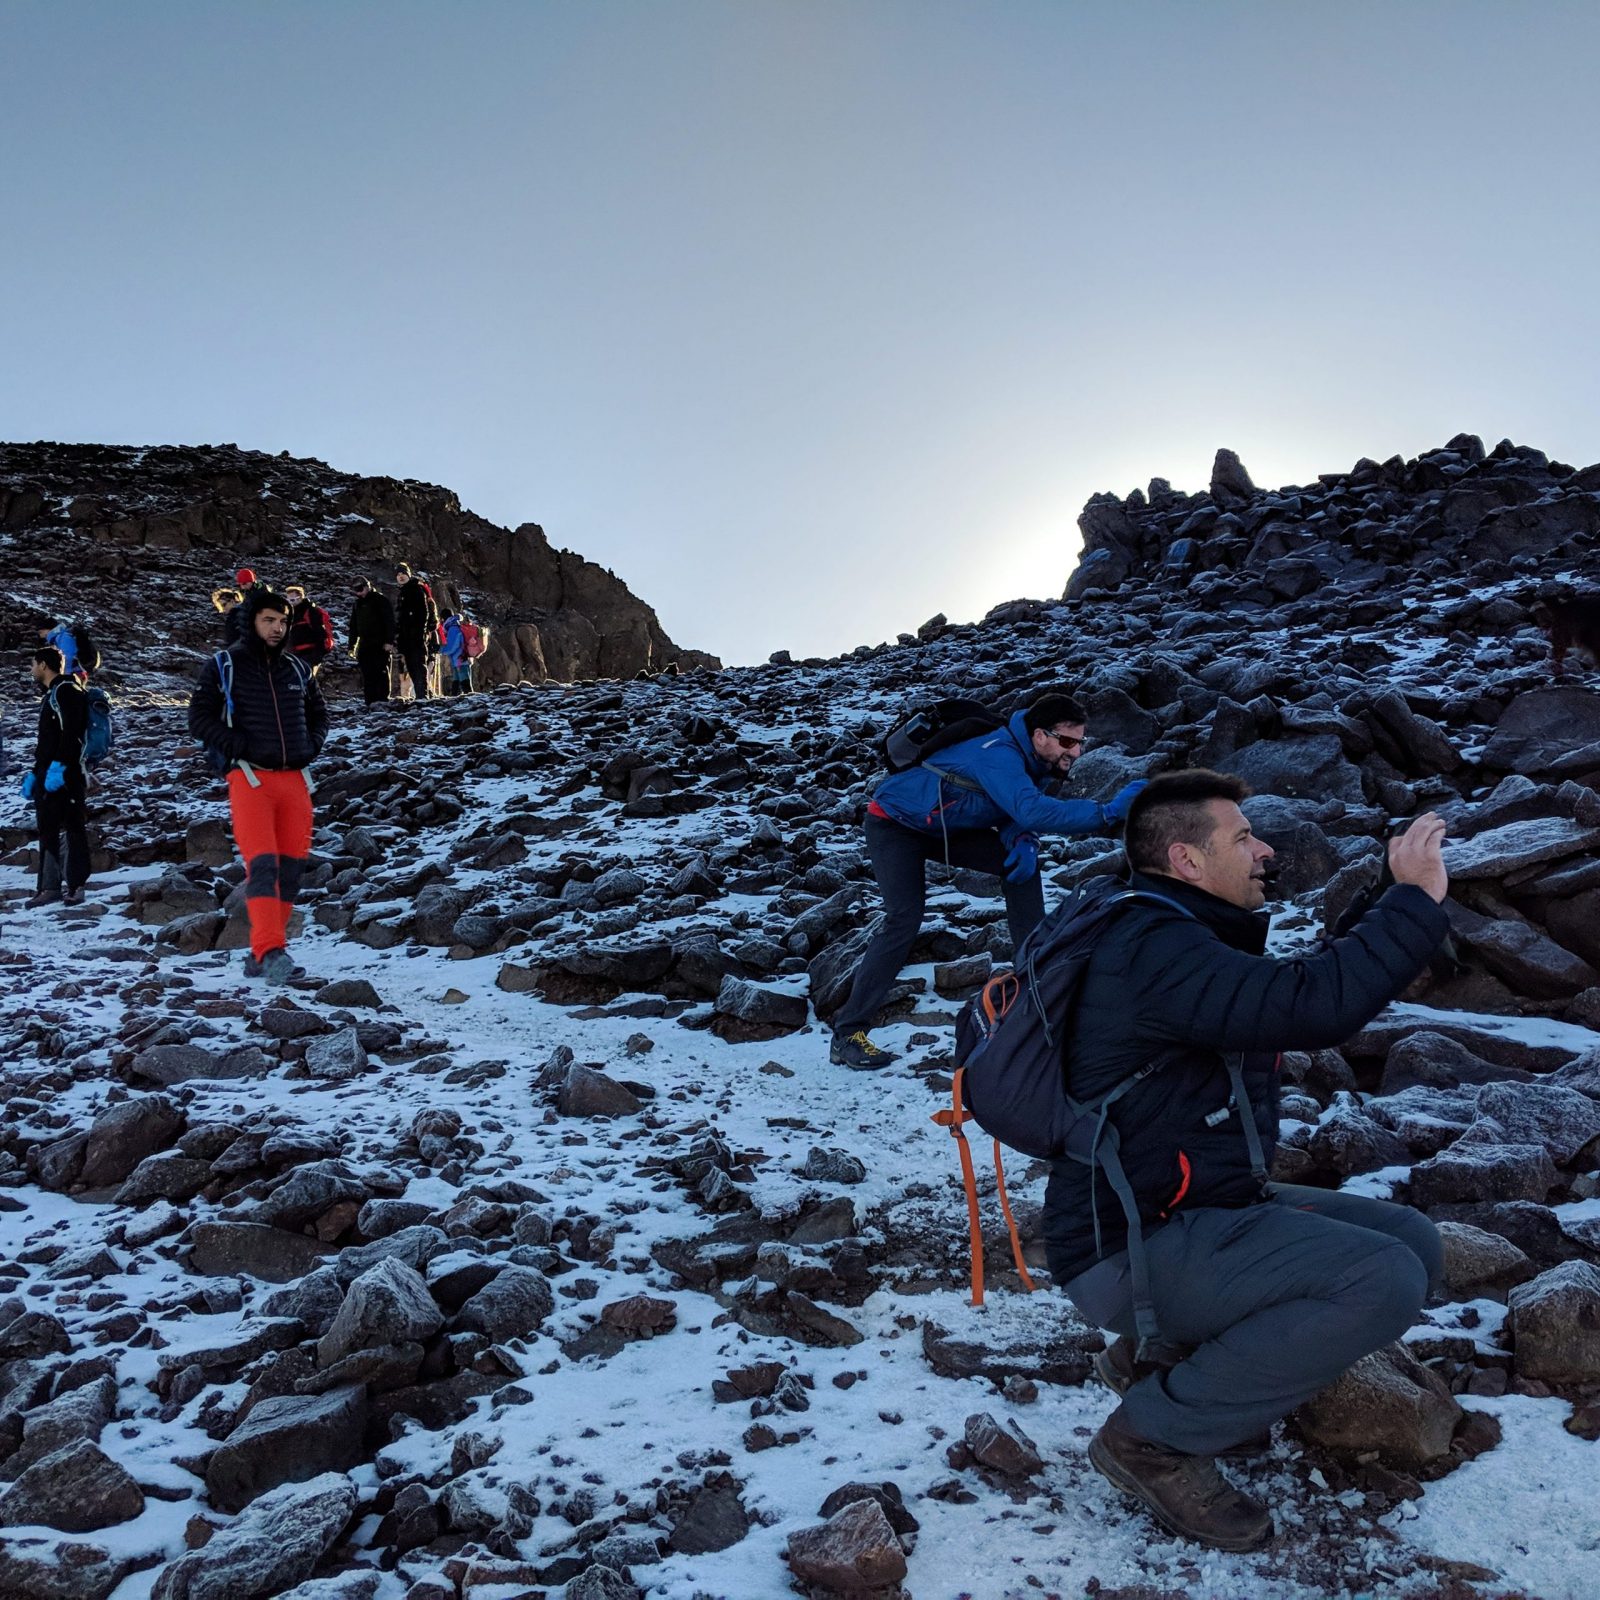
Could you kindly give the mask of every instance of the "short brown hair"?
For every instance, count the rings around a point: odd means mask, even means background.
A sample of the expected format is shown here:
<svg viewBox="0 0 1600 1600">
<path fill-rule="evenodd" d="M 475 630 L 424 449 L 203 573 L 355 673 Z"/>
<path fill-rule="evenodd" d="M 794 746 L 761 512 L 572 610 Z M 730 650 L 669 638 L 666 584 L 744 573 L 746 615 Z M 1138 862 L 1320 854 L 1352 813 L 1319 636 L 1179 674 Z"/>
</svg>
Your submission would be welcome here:
<svg viewBox="0 0 1600 1600">
<path fill-rule="evenodd" d="M 1214 799 L 1242 803 L 1252 793 L 1248 784 L 1239 777 L 1202 768 L 1166 773 L 1153 778 L 1133 801 L 1125 824 L 1124 847 L 1130 866 L 1137 871 L 1169 872 L 1169 847 L 1179 842 L 1201 847 L 1209 842 L 1215 823 L 1205 806 Z"/>
</svg>

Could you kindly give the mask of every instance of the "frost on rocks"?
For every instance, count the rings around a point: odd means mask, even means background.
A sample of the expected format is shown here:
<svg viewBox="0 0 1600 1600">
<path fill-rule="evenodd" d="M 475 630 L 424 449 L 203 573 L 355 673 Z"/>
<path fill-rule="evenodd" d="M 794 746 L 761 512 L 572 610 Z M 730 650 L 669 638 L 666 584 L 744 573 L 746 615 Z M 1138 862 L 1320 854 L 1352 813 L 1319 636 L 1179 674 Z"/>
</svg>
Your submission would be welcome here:
<svg viewBox="0 0 1600 1600">
<path fill-rule="evenodd" d="M 56 1488 L 55 1454 L 112 1488 L 100 1510 L 144 1510 L 79 1535 L 35 1524 L 0 1529 L 0 1593 L 135 1600 L 223 1559 L 212 1593 L 315 1600 L 458 1600 L 471 1593 L 788 1595 L 810 1538 L 847 1588 L 1065 1593 L 1405 1594 L 1489 1565 L 1507 1593 L 1587 1600 L 1596 1515 L 1588 1314 L 1600 1245 L 1600 679 L 1575 656 L 1557 685 L 1535 611 L 1595 563 L 1600 472 L 1462 435 L 1416 459 L 1375 460 L 1275 491 L 1222 455 L 1213 482 L 1094 497 L 1065 599 L 1019 601 L 838 658 L 717 671 L 667 642 L 643 605 L 533 529 L 489 530 L 439 490 L 236 449 L 0 446 L 5 615 L 82 608 L 120 678 L 118 747 L 93 795 L 96 869 L 85 906 L 28 911 L 31 843 L 13 809 L 0 877 L 0 1495 Z M 1272 954 L 1304 954 L 1375 881 L 1390 824 L 1431 808 L 1448 819 L 1453 945 L 1353 1038 L 1286 1056 L 1278 1176 L 1426 1207 L 1445 1236 L 1444 1294 L 1379 1373 L 1331 1417 L 1336 1451 L 1288 1430 L 1248 1472 L 1281 1512 L 1272 1552 L 1172 1567 L 1173 1546 L 1084 1466 L 1081 1449 L 1114 1403 L 1088 1376 L 1103 1340 L 1046 1281 L 1043 1163 L 1007 1162 L 1007 1185 L 1039 1295 L 1020 1290 L 987 1161 L 977 1175 L 990 1285 L 983 1309 L 968 1305 L 967 1232 L 952 1141 L 928 1116 L 950 1099 L 955 1015 L 1013 956 L 997 881 L 930 862 L 925 926 L 871 1030 L 900 1059 L 875 1075 L 830 1067 L 827 1036 L 882 907 L 860 825 L 886 727 L 913 705 L 958 696 L 1008 710 L 1039 684 L 1067 684 L 1090 705 L 1092 743 L 1065 792 L 1102 802 L 1131 779 L 1199 763 L 1247 773 L 1252 824 L 1277 850 Z M 314 978 L 276 989 L 242 975 L 246 922 L 224 791 L 182 752 L 188 677 L 215 644 L 203 596 L 245 549 L 273 581 L 292 571 L 326 596 L 404 556 L 493 626 L 482 694 L 365 710 L 342 662 L 326 667 L 332 731 L 317 765 L 316 835 L 290 947 Z M 276 1567 L 305 1518 L 257 1519 L 323 1467 L 353 1476 L 299 1560 Z M 1117 864 L 1114 839 L 1043 839 L 1046 896 Z"/>
<path fill-rule="evenodd" d="M 278 1594 L 309 1577 L 316 1564 L 347 1523 L 358 1498 L 354 1484 L 340 1473 L 324 1473 L 305 1482 L 286 1485 L 260 1497 L 239 1520 L 219 1530 L 200 1548 L 178 1558 L 161 1572 L 152 1591 L 152 1600 L 236 1600 Z"/>
</svg>

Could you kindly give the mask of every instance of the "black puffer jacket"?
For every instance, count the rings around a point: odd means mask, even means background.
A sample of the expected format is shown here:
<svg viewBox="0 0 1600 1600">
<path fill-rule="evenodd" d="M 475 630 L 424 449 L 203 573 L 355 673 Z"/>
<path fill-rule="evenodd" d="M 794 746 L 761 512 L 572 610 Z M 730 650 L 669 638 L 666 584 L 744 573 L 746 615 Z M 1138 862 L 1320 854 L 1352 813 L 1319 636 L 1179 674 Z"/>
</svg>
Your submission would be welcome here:
<svg viewBox="0 0 1600 1600">
<path fill-rule="evenodd" d="M 396 641 L 396 621 L 393 607 L 386 597 L 375 590 L 369 589 L 357 598 L 352 607 L 348 631 L 350 647 L 359 654 L 384 649 Z"/>
<path fill-rule="evenodd" d="M 1092 1100 L 1162 1055 L 1171 1061 L 1114 1104 L 1109 1119 L 1119 1129 L 1121 1159 L 1148 1230 L 1182 1207 L 1240 1207 L 1260 1198 L 1230 1087 L 1224 1055 L 1244 1055 L 1244 1083 L 1269 1165 L 1276 1140 L 1279 1102 L 1278 1052 L 1332 1047 L 1353 1035 L 1417 976 L 1446 933 L 1446 913 L 1416 886 L 1393 886 L 1351 932 L 1312 956 L 1281 960 L 1264 957 L 1269 920 L 1170 878 L 1134 874 L 1132 885 L 1177 901 L 1193 914 L 1133 901 L 1104 933 L 1086 970 L 1067 1045 L 1068 1084 L 1076 1099 Z M 1052 1275 L 1063 1284 L 1096 1261 L 1090 1170 L 1077 1161 L 1054 1163 L 1042 1220 Z M 1094 1175 L 1103 1255 L 1120 1251 L 1127 1241 L 1123 1210 L 1103 1174 Z"/>
<path fill-rule="evenodd" d="M 437 651 L 439 616 L 431 591 L 417 578 L 413 577 L 399 587 L 396 606 L 397 640 L 402 647 L 425 647 L 430 654 Z"/>
<path fill-rule="evenodd" d="M 58 675 L 41 701 L 36 749 L 32 769 L 41 783 L 52 764 L 58 762 L 66 769 L 70 781 L 75 775 L 81 779 L 83 744 L 88 729 L 88 702 L 83 689 L 75 679 L 66 675 Z"/>
<path fill-rule="evenodd" d="M 271 653 L 253 631 L 224 653 L 232 662 L 233 726 L 227 723 L 222 675 L 213 657 L 201 669 L 189 705 L 188 723 L 190 734 L 209 749 L 220 750 L 229 763 L 241 760 L 266 770 L 303 769 L 319 754 L 326 737 L 328 722 L 325 702 L 316 680 L 281 647 Z"/>
</svg>

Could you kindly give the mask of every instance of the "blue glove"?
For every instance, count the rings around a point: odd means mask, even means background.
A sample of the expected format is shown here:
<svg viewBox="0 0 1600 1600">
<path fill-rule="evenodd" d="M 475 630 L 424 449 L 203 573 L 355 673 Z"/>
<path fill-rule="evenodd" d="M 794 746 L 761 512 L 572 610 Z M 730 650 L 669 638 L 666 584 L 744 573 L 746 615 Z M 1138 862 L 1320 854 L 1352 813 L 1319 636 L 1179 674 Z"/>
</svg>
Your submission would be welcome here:
<svg viewBox="0 0 1600 1600">
<path fill-rule="evenodd" d="M 44 782 L 44 787 L 47 793 L 56 793 L 64 789 L 66 782 L 66 770 L 61 762 L 52 762 L 47 771 Z"/>
<path fill-rule="evenodd" d="M 35 772 L 29 771 L 23 777 L 21 787 L 21 793 L 24 800 L 33 800 L 37 785 L 37 778 Z"/>
<path fill-rule="evenodd" d="M 1101 809 L 1105 823 L 1109 825 L 1122 822 L 1126 819 L 1134 800 L 1147 785 L 1147 780 L 1138 780 L 1122 788 L 1110 801 L 1103 804 Z"/>
<path fill-rule="evenodd" d="M 1035 876 L 1038 870 L 1038 840 L 1031 835 L 1020 835 L 1004 861 L 1006 882 L 1020 883 Z"/>
</svg>

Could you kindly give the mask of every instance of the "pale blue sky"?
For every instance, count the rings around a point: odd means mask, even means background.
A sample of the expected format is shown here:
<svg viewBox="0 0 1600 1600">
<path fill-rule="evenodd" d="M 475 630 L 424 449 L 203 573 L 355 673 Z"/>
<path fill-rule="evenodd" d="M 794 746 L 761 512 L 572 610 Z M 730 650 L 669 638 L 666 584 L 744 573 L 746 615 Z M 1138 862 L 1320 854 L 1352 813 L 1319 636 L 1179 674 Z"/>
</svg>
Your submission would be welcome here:
<svg viewBox="0 0 1600 1600">
<path fill-rule="evenodd" d="M 1417 453 L 1464 429 L 1534 444 L 1581 464 L 1600 456 L 1599 5 L 1431 0 L 969 4 L 929 0 L 630 3 L 0 2 L 0 438 L 218 443 L 318 456 L 343 469 L 437 480 L 495 522 L 541 521 L 552 540 L 611 566 L 654 605 L 674 638 L 743 661 L 888 639 L 940 610 L 964 620 L 1009 597 L 1058 593 L 1073 561 L 1082 501 L 1159 476 L 1200 488 L 1219 443 L 1237 448 L 1259 483 L 1299 481 L 1367 454 Z"/>
</svg>

